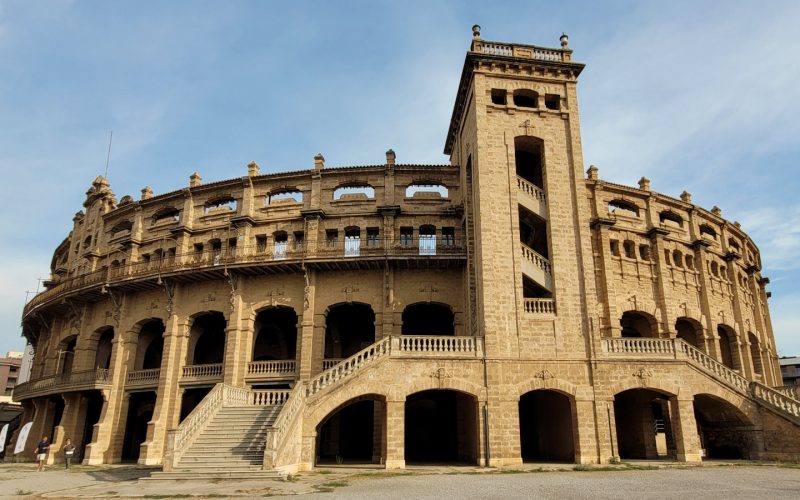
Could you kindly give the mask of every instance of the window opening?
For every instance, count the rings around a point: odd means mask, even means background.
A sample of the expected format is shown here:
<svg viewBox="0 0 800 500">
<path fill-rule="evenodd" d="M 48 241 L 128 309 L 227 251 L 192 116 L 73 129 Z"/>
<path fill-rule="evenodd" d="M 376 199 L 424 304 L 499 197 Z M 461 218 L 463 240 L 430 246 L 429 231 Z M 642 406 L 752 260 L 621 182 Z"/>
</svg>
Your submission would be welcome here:
<svg viewBox="0 0 800 500">
<path fill-rule="evenodd" d="M 367 228 L 367 246 L 371 248 L 376 248 L 380 246 L 379 239 L 379 228 L 375 227 Z"/>
<path fill-rule="evenodd" d="M 628 258 L 634 259 L 635 257 L 634 243 L 630 240 L 625 240 L 623 243 L 623 248 L 625 256 Z"/>
<path fill-rule="evenodd" d="M 338 244 L 338 229 L 326 229 L 326 246 L 329 248 L 335 248 Z"/>
<path fill-rule="evenodd" d="M 298 232 L 294 232 L 294 246 L 295 250 L 300 251 L 304 250 L 304 232 L 302 231 L 296 231 Z"/>
<path fill-rule="evenodd" d="M 442 227 L 442 245 L 444 246 L 451 247 L 455 245 L 455 227 Z"/>
<path fill-rule="evenodd" d="M 545 108 L 552 110 L 560 110 L 560 96 L 555 94 L 545 94 Z"/>
<path fill-rule="evenodd" d="M 367 185 L 359 185 L 357 186 L 345 186 L 337 188 L 334 192 L 333 196 L 333 200 L 347 200 L 370 199 L 374 199 L 374 187 Z"/>
<path fill-rule="evenodd" d="M 649 245 L 644 244 L 639 246 L 639 253 L 641 260 L 645 261 L 649 261 L 650 259 L 650 249 Z"/>
<path fill-rule="evenodd" d="M 534 108 L 538 108 L 538 94 L 534 91 L 526 89 L 521 89 L 514 92 L 513 97 L 514 106 L 515 105 L 519 107 Z"/>
<path fill-rule="evenodd" d="M 207 215 L 213 213 L 229 211 L 232 212 L 236 211 L 237 203 L 235 199 L 231 198 L 222 199 L 207 203 L 205 207 L 205 214 Z"/>
<path fill-rule="evenodd" d="M 360 255 L 360 228 L 357 227 L 345 228 L 345 248 L 344 252 L 345 257 L 352 257 Z"/>
<path fill-rule="evenodd" d="M 272 194 L 267 197 L 267 205 L 270 206 L 278 204 L 284 204 L 303 203 L 303 196 L 302 192 L 298 191 L 280 191 Z"/>
<path fill-rule="evenodd" d="M 610 214 L 620 215 L 632 217 L 639 217 L 639 209 L 634 205 L 630 203 L 620 200 L 615 200 L 608 203 L 608 210 Z"/>
<path fill-rule="evenodd" d="M 406 189 L 405 197 L 407 198 L 411 197 L 418 198 L 447 198 L 449 192 L 447 187 L 441 184 L 411 184 Z"/>
<path fill-rule="evenodd" d="M 411 246 L 413 243 L 413 228 L 409 227 L 400 227 L 400 244 L 403 246 Z"/>
<path fill-rule="evenodd" d="M 432 225 L 422 225 L 419 230 L 419 255 L 436 255 L 436 228 Z"/>
<path fill-rule="evenodd" d="M 493 104 L 498 105 L 507 105 L 507 93 L 505 89 L 491 89 L 491 100 Z"/>
</svg>

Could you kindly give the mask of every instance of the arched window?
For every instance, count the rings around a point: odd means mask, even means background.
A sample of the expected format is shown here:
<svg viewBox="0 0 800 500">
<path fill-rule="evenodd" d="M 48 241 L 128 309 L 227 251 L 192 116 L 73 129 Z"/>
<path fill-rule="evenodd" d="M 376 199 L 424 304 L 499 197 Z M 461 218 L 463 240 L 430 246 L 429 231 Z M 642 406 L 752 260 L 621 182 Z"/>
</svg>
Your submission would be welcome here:
<svg viewBox="0 0 800 500">
<path fill-rule="evenodd" d="M 728 245 L 732 251 L 739 253 L 741 252 L 741 249 L 739 243 L 734 239 L 729 237 L 728 241 Z"/>
<path fill-rule="evenodd" d="M 532 90 L 526 89 L 519 89 L 514 91 L 513 95 L 513 99 L 514 105 L 519 107 L 534 108 L 538 108 L 538 93 Z"/>
<path fill-rule="evenodd" d="M 436 183 L 426 184 L 419 184 L 415 183 L 406 187 L 405 197 L 422 198 L 446 198 L 448 195 L 448 188 L 441 184 Z"/>
<path fill-rule="evenodd" d="M 288 235 L 286 231 L 277 231 L 273 234 L 274 244 L 274 248 L 273 259 L 284 259 L 287 257 Z"/>
<path fill-rule="evenodd" d="M 655 318 L 648 314 L 638 311 L 628 311 L 623 314 L 620 320 L 621 329 L 622 333 L 622 337 L 630 337 L 653 338 L 657 337 Z"/>
<path fill-rule="evenodd" d="M 118 223 L 113 226 L 110 232 L 112 236 L 112 238 L 129 234 L 132 228 L 132 222 L 128 220 L 118 222 Z"/>
<path fill-rule="evenodd" d="M 710 225 L 706 224 L 701 224 L 699 227 L 701 237 L 706 237 L 716 241 L 717 237 L 717 233 Z"/>
<path fill-rule="evenodd" d="M 361 231 L 359 227 L 355 226 L 350 226 L 345 228 L 345 257 L 352 257 L 360 255 L 360 243 Z"/>
<path fill-rule="evenodd" d="M 643 244 L 639 246 L 639 253 L 641 260 L 646 261 L 650 261 L 650 246 L 646 244 Z"/>
<path fill-rule="evenodd" d="M 543 178 L 543 172 L 545 163 L 544 152 L 544 144 L 542 140 L 538 138 L 526 136 L 515 137 L 515 159 L 516 175 L 540 188 L 544 187 Z"/>
<path fill-rule="evenodd" d="M 357 303 L 349 303 L 332 306 L 326 316 L 326 327 L 324 353 L 325 359 L 339 359 L 349 357 L 375 342 L 375 315 L 370 305 Z"/>
<path fill-rule="evenodd" d="M 443 304 L 427 303 L 419 303 L 409 305 L 403 310 L 402 317 L 402 335 L 438 335 L 453 336 L 455 333 L 453 310 L 448 306 Z"/>
<path fill-rule="evenodd" d="M 206 203 L 205 208 L 205 215 L 216 213 L 231 212 L 235 212 L 237 209 L 237 202 L 234 198 L 230 197 L 225 197 L 212 200 Z"/>
<path fill-rule="evenodd" d="M 196 317 L 190 330 L 189 345 L 187 352 L 187 365 L 217 364 L 223 362 L 226 338 L 227 322 L 221 312 L 209 312 Z"/>
<path fill-rule="evenodd" d="M 267 308 L 258 313 L 254 324 L 255 338 L 253 349 L 253 361 L 278 360 L 293 360 L 296 356 L 297 332 L 297 315 L 291 307 L 282 307 Z"/>
<path fill-rule="evenodd" d="M 668 210 L 662 211 L 659 215 L 660 222 L 664 225 L 671 226 L 679 228 L 683 228 L 683 218 L 674 212 Z"/>
<path fill-rule="evenodd" d="M 180 211 L 173 207 L 166 207 L 157 211 L 153 216 L 153 224 L 165 223 L 172 222 L 178 222 L 180 218 Z"/>
<path fill-rule="evenodd" d="M 333 197 L 333 201 L 340 200 L 344 201 L 349 200 L 374 199 L 375 195 L 375 191 L 372 186 L 364 184 L 365 185 L 353 185 L 340 187 L 334 190 Z"/>
<path fill-rule="evenodd" d="M 639 208 L 635 205 L 631 203 L 621 200 L 614 200 L 608 203 L 608 210 L 610 214 L 621 215 L 631 217 L 639 217 Z"/>
<path fill-rule="evenodd" d="M 272 193 L 266 197 L 266 202 L 268 206 L 301 203 L 303 202 L 303 196 L 302 192 L 295 190 L 285 190 Z"/>
</svg>

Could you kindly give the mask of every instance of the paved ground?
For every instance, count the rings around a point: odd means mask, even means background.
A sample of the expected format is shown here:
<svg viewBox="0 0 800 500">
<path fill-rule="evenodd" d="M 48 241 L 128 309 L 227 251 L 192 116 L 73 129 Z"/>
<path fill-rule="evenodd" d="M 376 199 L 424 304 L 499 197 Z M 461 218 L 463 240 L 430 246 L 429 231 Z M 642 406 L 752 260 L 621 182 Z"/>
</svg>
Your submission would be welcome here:
<svg viewBox="0 0 800 500">
<path fill-rule="evenodd" d="M 661 462 L 657 464 L 626 464 L 616 467 L 576 467 L 560 465 L 511 469 L 486 469 L 466 467 L 422 467 L 395 472 L 370 469 L 332 468 L 297 475 L 288 480 L 232 481 L 218 480 L 196 481 L 140 481 L 153 470 L 127 466 L 75 467 L 69 472 L 54 466 L 43 473 L 35 473 L 33 464 L 0 464 L 0 498 L 211 498 L 234 497 L 239 498 L 278 497 L 329 499 L 371 499 L 464 498 L 591 499 L 620 498 L 643 499 L 668 498 L 749 499 L 762 498 L 767 499 L 800 498 L 800 466 L 782 466 L 751 464 L 707 464 L 689 467 Z"/>
</svg>

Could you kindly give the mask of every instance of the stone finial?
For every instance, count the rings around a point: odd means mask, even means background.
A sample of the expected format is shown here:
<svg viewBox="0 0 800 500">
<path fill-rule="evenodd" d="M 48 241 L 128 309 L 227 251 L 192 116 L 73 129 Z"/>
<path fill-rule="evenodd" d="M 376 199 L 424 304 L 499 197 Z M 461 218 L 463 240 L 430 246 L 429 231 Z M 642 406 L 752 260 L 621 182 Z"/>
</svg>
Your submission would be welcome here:
<svg viewBox="0 0 800 500">
<path fill-rule="evenodd" d="M 681 200 L 687 203 L 691 203 L 692 201 L 692 194 L 687 191 L 683 191 L 680 196 Z"/>
<path fill-rule="evenodd" d="M 149 199 L 153 197 L 153 191 L 151 187 L 149 186 L 145 186 L 141 191 L 141 200 L 145 200 Z"/>
<path fill-rule="evenodd" d="M 650 180 L 645 177 L 642 177 L 638 182 L 639 188 L 644 191 L 650 191 L 651 187 Z"/>
<path fill-rule="evenodd" d="M 394 166 L 395 164 L 396 156 L 395 152 L 391 149 L 389 149 L 386 153 L 386 164 L 389 166 Z"/>
<path fill-rule="evenodd" d="M 733 224 L 736 228 L 741 228 L 741 223 L 738 221 L 734 221 Z"/>
<path fill-rule="evenodd" d="M 590 180 L 595 181 L 599 179 L 599 169 L 594 165 L 590 165 L 589 169 L 587 171 L 587 179 Z"/>
<path fill-rule="evenodd" d="M 252 161 L 247 164 L 247 168 L 248 176 L 251 177 L 260 175 L 260 168 L 258 164 L 254 161 Z"/>
<path fill-rule="evenodd" d="M 317 172 L 318 171 L 322 170 L 324 167 L 325 160 L 324 156 L 320 153 L 318 153 L 318 154 L 314 156 L 314 168 Z"/>
<path fill-rule="evenodd" d="M 481 27 L 480 25 L 476 24 L 472 26 L 472 29 L 473 39 L 480 39 Z"/>
<path fill-rule="evenodd" d="M 717 206 L 713 206 L 710 212 L 716 216 L 721 217 L 722 212 L 720 208 Z"/>
<path fill-rule="evenodd" d="M 568 48 L 569 39 L 568 35 L 562 32 L 562 34 L 559 39 L 561 46 L 564 50 Z"/>
<path fill-rule="evenodd" d="M 190 182 L 190 187 L 196 187 L 202 184 L 202 178 L 198 172 L 194 172 L 189 178 Z"/>
<path fill-rule="evenodd" d="M 76 213 L 73 218 L 73 222 L 77 222 L 82 220 L 85 218 L 85 214 L 82 210 L 77 212 Z"/>
</svg>

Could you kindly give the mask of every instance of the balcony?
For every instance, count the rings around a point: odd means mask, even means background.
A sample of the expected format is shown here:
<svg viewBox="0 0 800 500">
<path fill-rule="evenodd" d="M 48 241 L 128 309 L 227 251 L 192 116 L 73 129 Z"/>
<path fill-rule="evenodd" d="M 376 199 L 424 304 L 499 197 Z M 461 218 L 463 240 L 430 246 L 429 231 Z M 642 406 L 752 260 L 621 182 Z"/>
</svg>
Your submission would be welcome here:
<svg viewBox="0 0 800 500">
<path fill-rule="evenodd" d="M 181 385 L 212 384 L 222 382 L 223 378 L 223 363 L 217 363 L 215 364 L 189 365 L 183 367 L 180 382 Z"/>
<path fill-rule="evenodd" d="M 125 389 L 133 389 L 154 388 L 158 386 L 160 375 L 160 368 L 153 369 L 145 369 L 128 372 L 126 382 Z"/>
<path fill-rule="evenodd" d="M 282 242 L 225 248 L 215 251 L 193 252 L 182 254 L 168 254 L 160 258 L 152 258 L 101 269 L 82 275 L 64 279 L 37 295 L 25 305 L 23 316 L 27 316 L 42 305 L 52 302 L 61 302 L 65 295 L 83 294 L 82 300 L 97 301 L 107 297 L 105 285 L 136 290 L 155 287 L 165 278 L 177 281 L 192 281 L 221 278 L 230 270 L 249 275 L 259 275 L 289 272 L 301 272 L 304 265 L 327 270 L 376 269 L 381 267 L 387 259 L 395 261 L 400 268 L 437 268 L 462 266 L 467 256 L 463 242 L 450 235 L 442 236 L 434 235 L 410 236 L 397 238 L 351 238 L 320 241 Z M 106 259 L 111 260 L 116 254 L 111 252 Z"/>
<path fill-rule="evenodd" d="M 53 394 L 91 390 L 96 390 L 109 388 L 111 383 L 109 371 L 105 369 L 97 369 L 50 376 L 31 381 L 17 385 L 13 391 L 14 402 L 26 399 Z"/>
<path fill-rule="evenodd" d="M 280 380 L 294 380 L 296 377 L 296 360 L 268 360 L 266 361 L 252 361 L 247 363 L 246 381 L 251 382 L 271 381 Z"/>
<path fill-rule="evenodd" d="M 532 183 L 517 175 L 518 195 L 518 202 L 526 208 L 544 220 L 548 218 L 545 192 L 540 188 Z"/>
</svg>

